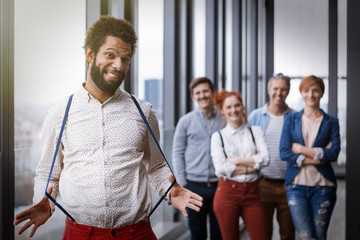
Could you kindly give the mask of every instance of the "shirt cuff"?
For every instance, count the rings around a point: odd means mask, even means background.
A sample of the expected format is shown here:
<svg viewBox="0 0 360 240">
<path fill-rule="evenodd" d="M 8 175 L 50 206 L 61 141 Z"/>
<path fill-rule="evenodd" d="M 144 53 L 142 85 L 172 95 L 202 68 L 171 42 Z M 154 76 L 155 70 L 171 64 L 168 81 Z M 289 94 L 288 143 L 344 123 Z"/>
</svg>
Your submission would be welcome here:
<svg viewBox="0 0 360 240">
<path fill-rule="evenodd" d="M 314 149 L 316 153 L 316 154 L 313 159 L 319 161 L 323 158 L 324 153 L 322 148 L 318 147 L 315 147 Z"/>
<path fill-rule="evenodd" d="M 254 167 L 253 168 L 258 170 L 260 169 L 260 165 L 262 158 L 259 154 L 257 154 L 253 156 L 255 163 Z"/>
<path fill-rule="evenodd" d="M 305 155 L 300 154 L 297 159 L 296 162 L 296 164 L 299 168 L 302 167 L 302 162 L 304 161 L 305 157 Z"/>
<path fill-rule="evenodd" d="M 52 216 L 55 211 L 55 204 L 51 201 L 49 199 L 50 203 L 50 218 Z"/>
</svg>

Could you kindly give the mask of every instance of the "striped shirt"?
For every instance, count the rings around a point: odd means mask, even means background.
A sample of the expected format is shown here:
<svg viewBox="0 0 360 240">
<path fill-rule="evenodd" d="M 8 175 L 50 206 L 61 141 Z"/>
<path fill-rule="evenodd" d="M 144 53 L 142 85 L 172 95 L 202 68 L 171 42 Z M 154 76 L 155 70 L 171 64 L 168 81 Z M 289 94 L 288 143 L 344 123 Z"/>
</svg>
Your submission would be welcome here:
<svg viewBox="0 0 360 240">
<path fill-rule="evenodd" d="M 281 160 L 279 152 L 279 146 L 281 135 L 284 118 L 284 116 L 276 116 L 269 114 L 270 117 L 268 126 L 265 132 L 265 142 L 268 148 L 270 163 L 269 165 L 261 170 L 262 175 L 268 178 L 275 179 L 285 179 L 287 163 Z"/>
</svg>

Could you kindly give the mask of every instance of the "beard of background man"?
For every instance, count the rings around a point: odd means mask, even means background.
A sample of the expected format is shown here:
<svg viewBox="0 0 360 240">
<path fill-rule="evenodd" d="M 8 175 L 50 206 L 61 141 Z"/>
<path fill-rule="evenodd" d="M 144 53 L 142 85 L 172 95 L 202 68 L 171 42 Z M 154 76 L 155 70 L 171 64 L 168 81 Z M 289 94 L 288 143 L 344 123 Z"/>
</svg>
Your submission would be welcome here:
<svg viewBox="0 0 360 240">
<path fill-rule="evenodd" d="M 119 87 L 125 78 L 126 76 L 126 72 L 122 71 L 123 70 L 117 71 L 119 75 L 118 80 L 113 83 L 109 83 L 104 80 L 103 75 L 106 74 L 106 70 L 105 68 L 100 71 L 100 68 L 96 66 L 96 58 L 95 58 L 91 67 L 91 69 L 90 74 L 93 81 L 98 88 L 105 92 L 110 93 L 114 93 Z"/>
</svg>

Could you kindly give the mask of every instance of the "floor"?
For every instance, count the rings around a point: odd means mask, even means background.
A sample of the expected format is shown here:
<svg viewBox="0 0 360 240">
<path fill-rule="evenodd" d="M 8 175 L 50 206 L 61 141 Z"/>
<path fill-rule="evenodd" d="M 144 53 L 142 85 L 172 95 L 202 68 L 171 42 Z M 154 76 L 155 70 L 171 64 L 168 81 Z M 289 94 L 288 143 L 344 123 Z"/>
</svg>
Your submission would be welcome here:
<svg viewBox="0 0 360 240">
<path fill-rule="evenodd" d="M 328 231 L 327 238 L 329 240 L 345 240 L 345 230 L 346 222 L 345 224 L 346 194 L 346 184 L 344 179 L 338 179 L 337 197 L 337 201 L 334 210 Z M 271 240 L 280 240 L 279 234 L 278 232 L 279 228 L 276 221 L 274 215 L 274 232 Z M 180 237 L 176 238 L 176 240 L 190 240 L 190 235 L 189 231 L 185 231 Z M 240 238 L 238 239 L 245 240 L 251 240 L 245 228 L 241 232 Z"/>
</svg>

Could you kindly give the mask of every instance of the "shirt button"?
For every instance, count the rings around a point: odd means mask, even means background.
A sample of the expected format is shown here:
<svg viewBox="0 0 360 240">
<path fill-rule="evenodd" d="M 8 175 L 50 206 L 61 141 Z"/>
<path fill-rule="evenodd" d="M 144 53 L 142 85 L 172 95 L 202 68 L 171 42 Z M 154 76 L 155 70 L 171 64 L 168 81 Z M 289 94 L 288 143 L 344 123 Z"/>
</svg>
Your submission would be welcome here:
<svg viewBox="0 0 360 240">
<path fill-rule="evenodd" d="M 104 164 L 105 165 L 109 164 L 105 161 Z"/>
<path fill-rule="evenodd" d="M 104 140 L 103 142 L 103 146 L 105 146 L 106 142 Z"/>
<path fill-rule="evenodd" d="M 106 207 L 109 207 L 109 203 L 106 203 Z"/>
<path fill-rule="evenodd" d="M 105 124 L 106 123 L 102 122 L 102 126 L 105 126 Z"/>
</svg>

